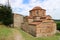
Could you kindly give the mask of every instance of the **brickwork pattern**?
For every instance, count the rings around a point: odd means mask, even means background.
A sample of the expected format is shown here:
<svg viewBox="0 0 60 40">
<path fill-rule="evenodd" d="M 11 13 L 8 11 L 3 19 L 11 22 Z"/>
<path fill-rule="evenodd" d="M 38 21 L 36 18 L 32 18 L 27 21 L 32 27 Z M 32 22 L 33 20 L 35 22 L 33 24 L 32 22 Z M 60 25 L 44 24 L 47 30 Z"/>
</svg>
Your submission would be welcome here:
<svg viewBox="0 0 60 40">
<path fill-rule="evenodd" d="M 56 32 L 56 24 L 53 19 L 52 21 L 52 17 L 50 15 L 46 15 L 46 10 L 41 8 L 42 7 L 34 7 L 33 9 L 29 11 L 30 13 L 30 15 L 26 17 L 27 22 L 26 20 L 23 25 L 25 25 L 21 27 L 24 31 L 25 29 L 25 32 L 27 32 L 32 35 L 38 37 L 42 37 L 46 36 L 44 37 L 49 36 L 53 36 Z M 26 25 L 26 21 L 27 23 L 29 25 Z M 23 27 L 24 28 L 22 28 L 22 27 Z"/>
</svg>

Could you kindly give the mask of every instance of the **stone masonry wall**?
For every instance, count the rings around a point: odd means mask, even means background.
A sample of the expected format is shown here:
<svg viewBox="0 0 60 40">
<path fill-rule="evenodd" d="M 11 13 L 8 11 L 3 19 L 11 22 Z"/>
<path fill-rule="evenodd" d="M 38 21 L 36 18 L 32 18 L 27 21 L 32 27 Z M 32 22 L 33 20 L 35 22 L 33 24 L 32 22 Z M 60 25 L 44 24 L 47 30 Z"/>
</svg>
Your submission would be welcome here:
<svg viewBox="0 0 60 40">
<path fill-rule="evenodd" d="M 21 27 L 21 23 L 23 23 L 23 16 L 19 14 L 14 14 L 14 27 L 20 28 Z"/>
<path fill-rule="evenodd" d="M 39 25 L 37 25 L 37 27 L 36 34 L 37 32 L 36 36 L 39 37 L 47 36 L 51 36 L 55 34 L 56 32 L 56 24 L 55 23 L 51 23 L 45 22 L 47 23 L 42 23 Z"/>
</svg>

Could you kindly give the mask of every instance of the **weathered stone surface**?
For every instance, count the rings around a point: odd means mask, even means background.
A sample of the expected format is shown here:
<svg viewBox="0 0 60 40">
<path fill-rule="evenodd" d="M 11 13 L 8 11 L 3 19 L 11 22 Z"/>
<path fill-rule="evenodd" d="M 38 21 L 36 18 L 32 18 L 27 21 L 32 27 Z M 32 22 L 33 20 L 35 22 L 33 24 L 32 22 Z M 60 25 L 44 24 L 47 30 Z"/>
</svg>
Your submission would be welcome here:
<svg viewBox="0 0 60 40">
<path fill-rule="evenodd" d="M 29 16 L 27 16 L 27 19 L 28 21 L 27 21 L 28 26 L 25 25 L 22 29 L 26 30 L 27 33 L 27 30 L 28 30 L 28 33 L 32 34 L 32 35 L 37 37 L 51 36 L 54 35 L 56 33 L 56 23 L 54 22 L 54 20 L 52 20 L 52 17 L 50 15 L 47 15 L 45 14 L 46 13 L 46 10 L 45 9 L 43 9 L 41 7 L 35 7 L 35 8 L 33 8 L 32 10 L 30 10 L 30 15 Z M 24 24 L 26 24 L 25 22 Z M 25 21 L 26 22 L 26 21 Z"/>
<path fill-rule="evenodd" d="M 53 36 L 56 32 L 56 24 L 53 19 L 52 21 L 52 17 L 50 15 L 46 15 L 46 10 L 41 8 L 42 7 L 35 7 L 31 10 L 30 11 L 30 15 L 25 17 L 24 16 L 24 21 L 23 18 L 21 15 L 14 14 L 14 26 L 19 27 L 21 26 L 21 30 L 22 29 L 26 32 L 34 36 L 38 37 L 42 37 L 46 36 L 44 37 L 49 36 Z M 21 25 L 21 23 L 22 23 L 22 24 Z"/>
<path fill-rule="evenodd" d="M 21 27 L 21 23 L 23 23 L 23 16 L 19 14 L 15 14 L 13 15 L 14 19 L 13 18 L 14 22 L 13 23 L 14 27 L 19 28 Z"/>
</svg>

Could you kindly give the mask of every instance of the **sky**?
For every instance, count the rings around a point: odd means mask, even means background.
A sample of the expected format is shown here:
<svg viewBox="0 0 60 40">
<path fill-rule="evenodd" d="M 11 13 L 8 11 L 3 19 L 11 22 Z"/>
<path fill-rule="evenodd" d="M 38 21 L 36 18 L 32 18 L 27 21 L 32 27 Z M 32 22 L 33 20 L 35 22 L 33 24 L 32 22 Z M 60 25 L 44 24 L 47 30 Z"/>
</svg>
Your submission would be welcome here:
<svg viewBox="0 0 60 40">
<path fill-rule="evenodd" d="M 53 19 L 60 19 L 60 0 L 9 0 L 11 7 L 14 13 L 21 14 L 25 16 L 29 15 L 29 10 L 30 10 L 36 6 L 39 6 L 43 8 L 44 9 L 46 9 L 46 15 L 48 15 L 52 16 Z M 0 0 L 0 4 L 7 4 L 7 0 Z"/>
</svg>

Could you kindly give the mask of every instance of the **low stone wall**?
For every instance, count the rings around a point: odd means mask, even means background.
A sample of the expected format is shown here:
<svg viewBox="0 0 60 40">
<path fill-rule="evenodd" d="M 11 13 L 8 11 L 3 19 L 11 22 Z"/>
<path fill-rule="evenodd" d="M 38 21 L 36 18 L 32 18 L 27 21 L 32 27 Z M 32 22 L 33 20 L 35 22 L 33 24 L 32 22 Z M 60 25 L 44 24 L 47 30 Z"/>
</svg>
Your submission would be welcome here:
<svg viewBox="0 0 60 40">
<path fill-rule="evenodd" d="M 34 36 L 36 36 L 36 26 L 34 25 L 29 25 L 29 33 Z"/>
<path fill-rule="evenodd" d="M 29 24 L 25 22 L 24 24 L 23 22 L 21 29 L 30 34 L 34 36 L 36 36 L 36 26 L 34 25 L 29 25 Z"/>
</svg>

